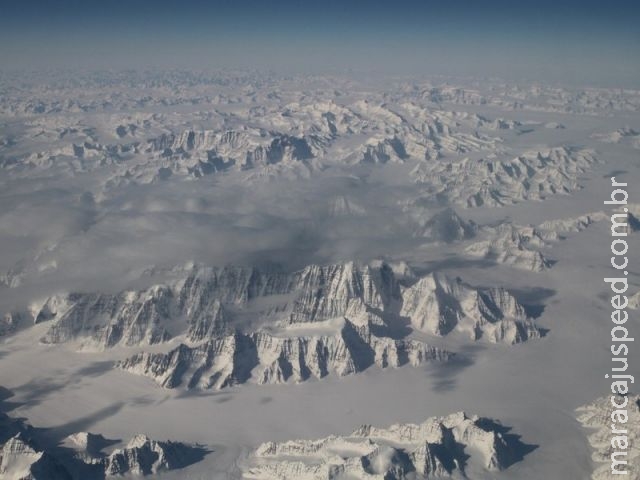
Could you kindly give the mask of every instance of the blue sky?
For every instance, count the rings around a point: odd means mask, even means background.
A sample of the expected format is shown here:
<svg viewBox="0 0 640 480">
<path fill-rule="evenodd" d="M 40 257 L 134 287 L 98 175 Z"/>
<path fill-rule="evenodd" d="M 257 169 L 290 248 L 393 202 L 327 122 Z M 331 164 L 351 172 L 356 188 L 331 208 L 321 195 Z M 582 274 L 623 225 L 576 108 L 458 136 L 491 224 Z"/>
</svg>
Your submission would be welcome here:
<svg viewBox="0 0 640 480">
<path fill-rule="evenodd" d="M 548 79 L 560 82 L 581 82 L 587 77 L 594 83 L 640 86 L 640 2 L 546 1 L 393 1 L 274 1 L 132 0 L 90 1 L 0 0 L 0 61 L 5 68 L 65 67 L 196 67 L 200 68 L 233 67 L 309 72 L 354 70 L 363 72 L 489 75 L 516 78 Z"/>
</svg>

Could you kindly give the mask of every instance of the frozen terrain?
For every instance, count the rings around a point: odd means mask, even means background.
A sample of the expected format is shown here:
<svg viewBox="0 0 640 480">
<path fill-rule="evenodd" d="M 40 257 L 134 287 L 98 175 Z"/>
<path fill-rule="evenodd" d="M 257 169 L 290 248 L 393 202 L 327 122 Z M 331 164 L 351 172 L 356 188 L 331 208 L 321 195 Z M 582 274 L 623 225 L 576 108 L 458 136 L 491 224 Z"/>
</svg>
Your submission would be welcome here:
<svg viewBox="0 0 640 480">
<path fill-rule="evenodd" d="M 120 448 L 115 447 L 120 441 L 107 439 L 101 435 L 88 432 L 78 432 L 70 435 L 58 444 L 53 444 L 34 428 L 20 420 L 14 420 L 2 413 L 0 420 L 3 447 L 0 451 L 0 474 L 2 478 L 67 480 L 75 478 L 92 479 L 118 477 L 125 475 L 144 476 L 180 468 L 200 460 L 206 450 L 198 446 L 189 446 L 174 442 L 160 442 L 150 439 L 144 435 L 136 435 Z"/>
<path fill-rule="evenodd" d="M 613 449 L 610 442 L 612 413 L 614 409 L 611 404 L 610 397 L 602 397 L 577 409 L 577 418 L 589 431 L 589 442 L 594 451 L 592 457 L 596 467 L 591 478 L 597 480 L 615 478 L 621 475 L 611 475 L 611 456 Z M 629 465 L 627 478 L 634 479 L 640 478 L 637 463 L 640 452 L 638 444 L 640 417 L 640 397 L 636 395 L 629 395 L 626 409 L 629 416 L 629 441 L 631 446 L 628 452 L 627 459 Z M 622 397 L 616 397 L 616 403 L 623 404 Z"/>
<path fill-rule="evenodd" d="M 255 450 L 246 469 L 246 477 L 257 479 L 292 478 L 308 479 L 359 478 L 401 479 L 416 476 L 422 478 L 439 478 L 480 475 L 484 472 L 497 472 L 507 468 L 532 449 L 520 442 L 517 436 L 505 434 L 509 430 L 489 419 L 467 416 L 463 411 L 441 418 L 431 418 L 420 424 L 397 424 L 385 429 L 364 425 L 345 437 L 332 436 L 323 439 L 264 443 Z"/>
<path fill-rule="evenodd" d="M 606 478 L 604 403 L 610 360 L 610 301 L 604 277 L 611 276 L 609 198 L 612 176 L 629 183 L 630 328 L 638 332 L 639 272 L 634 261 L 639 248 L 640 91 L 437 77 L 359 79 L 334 76 L 280 76 L 256 72 L 126 72 L 0 76 L 0 479 L 94 479 L 114 476 L 177 479 L 406 479 L 451 478 L 528 480 Z M 637 362 L 630 358 L 630 373 L 639 375 Z"/>
</svg>

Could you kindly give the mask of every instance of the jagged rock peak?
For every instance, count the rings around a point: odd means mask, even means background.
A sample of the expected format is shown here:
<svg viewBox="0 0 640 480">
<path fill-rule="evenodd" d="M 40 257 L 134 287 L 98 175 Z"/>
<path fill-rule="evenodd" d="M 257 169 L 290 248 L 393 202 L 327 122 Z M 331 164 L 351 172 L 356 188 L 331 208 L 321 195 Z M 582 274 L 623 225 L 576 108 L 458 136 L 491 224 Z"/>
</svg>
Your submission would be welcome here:
<svg viewBox="0 0 640 480">
<path fill-rule="evenodd" d="M 105 476 L 120 476 L 125 474 L 142 475 L 148 475 L 183 467 L 188 461 L 188 457 L 193 454 L 192 449 L 180 443 L 168 441 L 164 442 L 152 440 L 145 435 L 139 434 L 132 438 L 124 448 L 117 449 L 103 459 Z"/>
<path fill-rule="evenodd" d="M 521 269 L 536 272 L 541 272 L 551 267 L 553 263 L 542 253 L 541 249 L 548 245 L 546 241 L 558 239 L 555 232 L 544 232 L 532 226 L 522 226 L 509 223 L 503 223 L 496 227 L 486 227 L 485 231 L 488 238 L 472 244 L 465 249 L 466 254 L 479 257 L 499 263 L 508 265 Z"/>
<path fill-rule="evenodd" d="M 259 269 L 248 267 L 229 267 L 217 268 L 194 266 L 175 272 L 177 280 L 138 291 L 124 291 L 116 294 L 76 293 L 57 295 L 31 307 L 31 314 L 36 322 L 50 321 L 50 326 L 41 340 L 46 343 L 78 341 L 86 348 L 109 348 L 118 345 L 136 346 L 159 344 L 183 334 L 188 346 L 232 337 L 236 331 L 246 336 L 256 331 L 272 328 L 289 329 L 307 325 L 314 328 L 322 324 L 339 327 L 346 319 L 357 328 L 373 328 L 378 336 L 389 336 L 404 315 L 408 317 L 414 328 L 438 335 L 445 335 L 454 329 L 469 330 L 471 339 L 487 338 L 495 342 L 517 343 L 536 336 L 536 329 L 523 314 L 522 307 L 502 289 L 475 289 L 452 282 L 442 275 L 419 279 L 408 265 L 400 263 L 391 265 L 385 262 L 358 263 L 348 262 L 331 265 L 310 265 L 297 272 L 287 273 L 274 269 Z M 437 308 L 428 306 L 431 300 Z"/>
<path fill-rule="evenodd" d="M 373 335 L 368 326 L 360 327 L 345 319 L 342 328 L 335 334 L 328 334 L 296 336 L 278 336 L 263 332 L 244 334 L 237 333 L 193 347 L 182 344 L 167 353 L 139 353 L 120 363 L 119 367 L 128 372 L 148 376 L 165 388 L 175 388 L 179 386 L 202 389 L 220 389 L 248 382 L 263 384 L 275 384 L 289 382 L 300 382 L 313 378 L 322 378 L 330 374 L 341 376 L 353 374 L 374 366 L 381 368 L 398 367 L 407 364 L 415 366 L 430 361 L 446 361 L 452 354 L 412 339 L 395 339 Z"/>
<path fill-rule="evenodd" d="M 416 233 L 417 236 L 426 238 L 432 241 L 448 243 L 464 240 L 474 237 L 478 229 L 477 225 L 472 221 L 463 220 L 453 208 L 446 208 L 432 216 Z"/>
<path fill-rule="evenodd" d="M 459 412 L 445 417 L 433 417 L 420 424 L 397 424 L 384 429 L 366 425 L 345 436 L 332 436 L 317 440 L 298 440 L 282 442 L 268 442 L 259 446 L 243 467 L 244 477 L 255 479 L 306 479 L 310 480 L 347 478 L 361 479 L 378 478 L 382 479 L 431 478 L 453 478 L 466 477 L 466 470 L 481 471 L 486 474 L 506 469 L 531 449 L 515 436 L 506 434 L 507 429 L 492 420 Z"/>
<path fill-rule="evenodd" d="M 418 280 L 415 284 L 402 290 L 403 303 L 400 315 L 408 317 L 415 329 L 436 335 L 444 336 L 454 331 L 463 332 L 474 340 L 485 339 L 493 343 L 504 343 L 513 344 L 540 337 L 542 333 L 527 315 L 524 307 L 504 288 L 486 288 L 476 289 L 464 283 L 458 278 L 454 280 L 440 274 L 432 274 Z"/>
<path fill-rule="evenodd" d="M 72 480 L 71 474 L 53 457 L 48 453 L 37 448 L 33 444 L 22 432 L 20 432 L 6 441 L 0 450 L 0 478 L 20 480 Z"/>
</svg>

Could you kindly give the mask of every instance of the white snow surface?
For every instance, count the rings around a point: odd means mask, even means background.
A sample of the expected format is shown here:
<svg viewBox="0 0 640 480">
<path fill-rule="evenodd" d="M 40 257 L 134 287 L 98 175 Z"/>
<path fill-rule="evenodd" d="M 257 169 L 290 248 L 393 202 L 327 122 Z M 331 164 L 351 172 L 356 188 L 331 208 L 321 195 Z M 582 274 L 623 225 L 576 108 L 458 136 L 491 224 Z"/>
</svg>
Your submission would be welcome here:
<svg viewBox="0 0 640 480">
<path fill-rule="evenodd" d="M 629 184 L 629 328 L 638 337 L 639 275 L 634 252 L 638 252 L 640 92 L 632 89 L 582 88 L 481 79 L 395 77 L 360 80 L 336 76 L 281 76 L 254 72 L 128 72 L 20 77 L 1 73 L 0 132 L 0 443 L 0 478 L 88 478 L 87 473 L 189 480 L 255 478 L 406 478 L 434 477 L 535 480 L 602 478 L 606 451 L 605 393 L 611 360 L 610 291 L 602 279 L 616 274 L 610 263 L 610 176 Z M 638 365 L 630 356 L 629 373 L 639 376 Z"/>
</svg>

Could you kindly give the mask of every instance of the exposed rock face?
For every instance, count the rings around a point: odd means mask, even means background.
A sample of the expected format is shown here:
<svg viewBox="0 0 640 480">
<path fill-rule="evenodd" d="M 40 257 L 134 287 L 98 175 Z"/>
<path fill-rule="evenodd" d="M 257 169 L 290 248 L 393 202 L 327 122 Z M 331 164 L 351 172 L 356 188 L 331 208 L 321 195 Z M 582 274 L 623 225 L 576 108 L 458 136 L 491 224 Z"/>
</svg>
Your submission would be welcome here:
<svg viewBox="0 0 640 480">
<path fill-rule="evenodd" d="M 174 388 L 182 385 L 188 388 L 219 389 L 249 381 L 261 384 L 268 384 L 305 381 L 310 378 L 321 378 L 331 374 L 342 376 L 357 373 L 373 365 L 383 368 L 401 366 L 407 364 L 415 366 L 431 360 L 443 361 L 449 359 L 450 353 L 414 340 L 398 340 L 373 335 L 367 327 L 357 327 L 346 319 L 341 331 L 333 335 L 282 337 L 259 332 L 247 335 L 237 333 L 193 347 L 182 344 L 168 353 L 141 353 L 121 362 L 119 366 L 126 371 L 151 377 L 164 388 Z"/>
<path fill-rule="evenodd" d="M 433 216 L 416 232 L 417 236 L 423 237 L 436 242 L 450 243 L 456 241 L 465 240 L 474 237 L 478 229 L 476 224 L 471 221 L 466 221 L 459 217 L 455 210 L 447 208 Z"/>
<path fill-rule="evenodd" d="M 495 227 L 485 226 L 479 229 L 478 233 L 484 235 L 485 239 L 470 245 L 464 250 L 467 254 L 483 258 L 522 269 L 537 272 L 550 268 L 555 262 L 546 257 L 542 250 L 551 246 L 556 242 L 567 238 L 566 234 L 581 232 L 596 223 L 605 220 L 609 220 L 609 216 L 601 211 L 597 211 L 577 216 L 545 221 L 536 227 L 531 225 L 516 225 L 509 222 L 502 223 Z M 629 234 L 640 229 L 640 221 L 629 211 L 626 227 L 619 227 L 619 231 Z M 629 210 L 637 210 L 637 205 L 629 204 Z"/>
<path fill-rule="evenodd" d="M 20 420 L 13 419 L 0 412 L 0 478 L 10 480 L 76 480 L 99 479 L 133 475 L 137 476 L 154 474 L 165 471 L 183 468 L 202 459 L 207 450 L 199 446 L 193 446 L 171 441 L 155 441 L 143 435 L 136 435 L 123 448 L 107 449 L 120 440 L 107 440 L 101 435 L 88 432 L 77 432 L 67 437 L 55 448 L 40 449 L 41 432 Z"/>
<path fill-rule="evenodd" d="M 244 303 L 256 297 L 279 293 L 288 289 L 288 279 L 275 272 L 267 274 L 248 268 L 225 267 L 220 269 L 198 268 L 185 272 L 185 278 L 171 285 L 157 285 L 143 291 L 126 291 L 115 295 L 75 293 L 48 298 L 42 306 L 34 307 L 32 314 L 37 322 L 53 319 L 53 324 L 42 339 L 46 343 L 60 343 L 75 339 L 88 337 L 100 347 L 107 348 L 117 345 L 149 345 L 163 342 L 172 337 L 171 328 L 180 333 L 185 330 L 190 341 L 199 341 L 226 332 L 228 319 L 223 303 Z"/>
<path fill-rule="evenodd" d="M 594 223 L 608 219 L 607 215 L 603 212 L 593 212 L 579 216 L 547 221 L 539 225 L 539 228 L 549 231 L 562 232 L 578 232 L 582 231 Z"/>
<path fill-rule="evenodd" d="M 71 480 L 72 478 L 68 471 L 46 452 L 36 449 L 23 433 L 18 433 L 13 437 L 6 441 L 0 450 L 0 478 L 14 480 Z"/>
<path fill-rule="evenodd" d="M 231 168 L 246 169 L 262 165 L 309 160 L 314 157 L 313 147 L 314 140 L 285 134 L 254 129 L 219 131 L 207 130 L 202 131 L 186 130 L 179 134 L 164 134 L 150 141 L 147 148 L 147 153 L 160 153 L 165 160 L 166 168 L 198 177 Z M 188 163 L 184 159 L 194 159 Z"/>
<path fill-rule="evenodd" d="M 546 240 L 556 236 L 552 234 L 548 235 L 532 227 L 524 226 L 517 226 L 506 222 L 494 229 L 489 229 L 488 238 L 468 246 L 464 251 L 468 254 L 529 271 L 539 272 L 550 268 L 551 263 L 539 249 L 547 245 Z"/>
<path fill-rule="evenodd" d="M 486 238 L 470 245 L 464 250 L 467 254 L 487 259 L 503 264 L 530 271 L 539 272 L 550 268 L 555 262 L 547 257 L 542 250 L 553 245 L 557 241 L 567 239 L 566 234 L 581 232 L 597 222 L 610 219 L 608 215 L 600 211 L 576 216 L 546 221 L 536 227 L 529 225 L 516 225 L 509 222 L 502 223 L 495 227 L 485 226 L 478 230 Z M 633 214 L 628 212 L 627 226 L 618 229 L 629 234 L 636 230 L 640 229 L 640 223 Z M 629 205 L 630 209 L 636 210 L 636 205 Z"/>
<path fill-rule="evenodd" d="M 43 128 L 51 141 L 47 142 L 47 148 L 26 154 L 19 147 L 13 155 L 0 159 L 0 168 L 21 171 L 28 168 L 41 169 L 60 169 L 72 175 L 108 166 L 112 167 L 112 174 L 103 184 L 104 194 L 111 195 L 112 191 L 122 185 L 160 182 L 172 179 L 200 178 L 219 173 L 240 174 L 250 171 L 244 178 L 252 180 L 274 176 L 308 175 L 329 165 L 351 166 L 355 164 L 370 166 L 436 159 L 444 156 L 477 151 L 499 150 L 502 139 L 486 134 L 519 125 L 517 121 L 498 119 L 494 121 L 463 112 L 452 112 L 431 108 L 422 99 L 406 97 L 401 104 L 389 105 L 383 96 L 367 92 L 370 101 L 342 102 L 333 98 L 329 100 L 322 93 L 315 99 L 300 91 L 284 105 L 277 96 L 262 92 L 259 99 L 247 97 L 249 107 L 231 113 L 216 109 L 208 112 L 210 129 L 185 128 L 184 123 L 173 124 L 162 114 L 149 114 L 138 112 L 104 119 L 117 139 L 99 134 L 94 127 L 81 128 L 76 124 L 65 127 L 44 122 Z M 12 153 L 13 140 L 0 138 L 0 146 L 7 146 Z M 237 98 L 218 98 L 222 103 L 244 101 Z M 172 103 L 176 100 L 164 98 L 163 104 Z M 152 100 L 144 97 L 139 106 Z M 254 125 L 269 125 L 269 129 Z"/>
<path fill-rule="evenodd" d="M 527 319 L 522 307 L 506 291 L 499 289 L 477 290 L 441 276 L 431 276 L 420 279 L 397 273 L 387 263 L 360 265 L 350 263 L 322 266 L 312 265 L 292 274 L 237 267 L 214 268 L 194 267 L 185 271 L 183 278 L 168 285 L 158 285 L 142 291 L 126 291 L 115 295 L 97 294 L 71 294 L 52 297 L 31 309 L 36 322 L 52 320 L 51 326 L 42 339 L 47 343 L 58 343 L 76 339 L 100 348 L 108 348 L 117 345 L 153 345 L 183 334 L 189 346 L 211 341 L 213 351 L 231 342 L 259 344 L 262 337 L 271 335 L 261 327 L 239 330 L 237 325 L 250 323 L 287 330 L 283 337 L 297 337 L 294 328 L 325 326 L 331 330 L 329 335 L 321 339 L 319 348 L 336 348 L 344 341 L 342 325 L 365 332 L 362 336 L 370 349 L 372 338 L 381 343 L 406 316 L 415 329 L 438 335 L 445 335 L 454 330 L 466 331 L 473 340 L 484 338 L 494 342 L 516 343 L 538 336 L 538 329 Z M 401 287 L 399 278 L 413 286 Z M 302 336 L 296 341 L 310 342 Z"/>
<path fill-rule="evenodd" d="M 619 410 L 625 410 L 628 417 L 627 424 L 618 423 L 616 428 L 625 429 L 629 448 L 625 451 L 627 455 L 617 456 L 616 460 L 627 461 L 627 465 L 620 465 L 616 468 L 621 471 L 628 471 L 628 475 L 612 475 L 611 470 L 611 455 L 614 450 L 612 446 L 612 422 L 616 417 L 612 417 L 613 407 L 611 403 L 611 395 L 600 398 L 589 404 L 580 407 L 576 410 L 578 421 L 589 430 L 588 440 L 594 450 L 592 458 L 596 466 L 591 478 L 595 480 L 609 480 L 617 478 L 625 478 L 636 480 L 640 479 L 640 431 L 638 427 L 640 423 L 640 395 L 628 395 L 626 406 Z M 624 405 L 624 397 L 617 396 L 615 400 L 618 405 Z"/>
<path fill-rule="evenodd" d="M 143 435 L 136 435 L 129 442 L 125 448 L 115 450 L 103 460 L 105 476 L 117 476 L 125 474 L 142 475 L 156 474 L 160 472 L 179 468 L 185 465 L 185 459 L 188 455 L 189 448 L 179 443 L 154 441 Z"/>
<path fill-rule="evenodd" d="M 118 344 L 133 345 L 158 343 L 169 338 L 169 334 L 164 327 L 171 317 L 170 303 L 172 292 L 166 287 L 158 286 L 142 292 L 125 292 L 117 295 L 97 294 L 70 294 L 60 299 L 58 305 L 65 305 L 55 310 L 55 322 L 41 340 L 46 343 L 60 343 L 74 339 L 82 335 L 93 335 L 95 340 L 107 348 Z"/>
<path fill-rule="evenodd" d="M 300 479 L 311 480 L 348 478 L 363 479 L 453 478 L 466 477 L 467 470 L 493 472 L 507 468 L 521 456 L 524 445 L 514 435 L 504 435 L 505 429 L 493 421 L 459 412 L 445 417 L 433 417 L 421 424 L 397 424 L 385 429 L 365 425 L 346 436 L 332 436 L 318 440 L 298 440 L 283 442 L 268 442 L 259 446 L 244 469 L 245 478 L 265 480 L 275 479 L 286 480 Z"/>
<path fill-rule="evenodd" d="M 412 286 L 403 291 L 403 305 L 400 314 L 409 318 L 414 328 L 431 334 L 443 336 L 453 331 L 460 331 L 470 336 L 473 340 L 486 339 L 491 342 L 513 344 L 540 337 L 542 333 L 527 316 L 524 309 L 511 294 L 502 288 L 474 289 L 457 280 L 452 280 L 443 276 L 435 274 L 422 278 Z"/>
<path fill-rule="evenodd" d="M 418 165 L 412 173 L 417 182 L 428 187 L 427 192 L 449 202 L 466 207 L 490 206 L 494 207 L 506 205 L 525 200 L 540 200 L 552 194 L 567 194 L 579 188 L 577 176 L 586 171 L 597 161 L 593 150 L 562 147 L 556 147 L 545 151 L 526 153 L 515 158 L 507 160 L 502 160 L 493 155 L 479 160 L 466 158 L 458 162 L 425 162 Z"/>
<path fill-rule="evenodd" d="M 389 265 L 383 263 L 378 267 L 364 266 L 360 267 L 351 261 L 345 264 L 322 266 L 314 265 L 307 267 L 294 277 L 293 289 L 300 293 L 292 304 L 288 320 L 290 324 L 320 321 L 345 316 L 354 319 L 364 314 L 366 323 L 366 313 L 372 311 L 384 311 L 401 302 L 400 290 L 393 271 Z"/>
<path fill-rule="evenodd" d="M 251 333 L 234 333 L 194 345 L 181 344 L 167 353 L 140 353 L 118 364 L 126 371 L 151 377 L 163 387 L 209 388 L 218 389 L 247 382 L 268 383 L 299 382 L 332 374 L 343 376 L 359 372 L 373 365 L 381 368 L 416 365 L 432 360 L 447 360 L 451 354 L 414 340 L 387 337 L 394 319 L 406 318 L 416 330 L 441 336 L 457 331 L 475 340 L 513 344 L 540 337 L 541 332 L 512 295 L 500 288 L 475 289 L 459 281 L 436 275 L 421 278 L 409 287 L 400 287 L 389 266 L 359 268 L 352 264 L 347 266 L 310 267 L 304 270 L 293 284 L 304 292 L 293 303 L 281 324 L 282 332 L 274 333 L 264 330 Z M 299 334 L 295 329 L 308 328 L 330 328 L 330 333 Z"/>
<path fill-rule="evenodd" d="M 88 462 L 92 462 L 96 459 L 99 459 L 103 456 L 101 451 L 105 445 L 109 444 L 109 441 L 99 434 L 95 434 L 88 432 L 77 432 L 65 438 L 65 443 L 69 444 L 71 448 L 81 453 L 83 458 Z"/>
<path fill-rule="evenodd" d="M 301 174 L 310 172 L 316 157 L 323 152 L 325 145 L 332 137 L 309 131 L 304 133 L 294 132 L 271 131 L 260 128 L 241 127 L 235 130 L 195 130 L 191 129 L 161 134 L 143 144 L 136 142 L 132 144 L 132 155 L 138 156 L 140 161 L 133 165 L 125 163 L 118 164 L 113 176 L 104 183 L 106 190 L 133 183 L 138 184 L 145 184 L 165 181 L 174 178 L 200 178 L 219 173 L 237 173 L 252 170 L 264 173 L 274 172 L 278 175 L 299 170 Z M 107 146 L 99 149 L 98 155 L 111 159 L 115 156 Z M 77 157 L 75 152 L 68 152 Z"/>
<path fill-rule="evenodd" d="M 408 158 L 403 142 L 397 137 L 392 138 L 378 139 L 374 138 L 361 147 L 361 151 L 357 153 L 353 154 L 351 161 L 356 163 L 375 164 L 384 164 L 390 162 L 401 163 Z"/>
<path fill-rule="evenodd" d="M 399 291 L 391 268 L 385 264 L 378 268 L 360 267 L 348 263 L 321 267 L 312 265 L 292 275 L 241 267 L 207 268 L 197 267 L 184 273 L 186 278 L 171 285 L 158 285 L 142 291 L 127 291 L 116 295 L 94 294 L 73 294 L 51 297 L 42 304 L 33 308 L 32 314 L 37 322 L 54 319 L 53 324 L 42 340 L 48 343 L 58 343 L 89 336 L 99 345 L 106 348 L 121 344 L 128 345 L 153 344 L 165 341 L 171 337 L 170 329 L 180 332 L 185 330 L 185 319 L 188 340 L 192 342 L 202 341 L 226 333 L 232 316 L 224 305 L 245 305 L 259 298 L 293 294 L 293 300 L 260 310 L 257 315 L 287 323 L 315 322 L 345 315 L 348 311 L 354 313 L 364 312 L 367 307 L 383 310 L 392 300 L 399 301 Z"/>
</svg>

